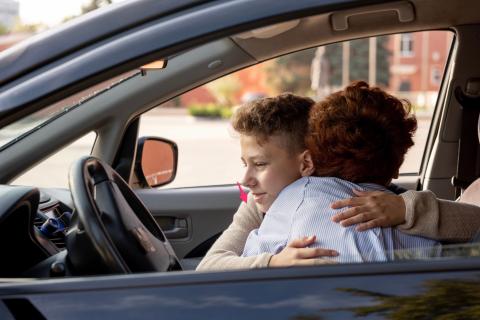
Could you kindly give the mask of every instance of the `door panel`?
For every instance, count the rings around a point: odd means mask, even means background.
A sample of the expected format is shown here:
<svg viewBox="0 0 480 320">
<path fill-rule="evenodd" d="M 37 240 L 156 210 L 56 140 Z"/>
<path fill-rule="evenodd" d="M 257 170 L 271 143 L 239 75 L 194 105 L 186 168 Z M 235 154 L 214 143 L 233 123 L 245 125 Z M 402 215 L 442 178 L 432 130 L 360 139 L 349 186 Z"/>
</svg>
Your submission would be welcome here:
<svg viewBox="0 0 480 320">
<path fill-rule="evenodd" d="M 400 187 L 404 188 L 408 190 L 417 190 L 419 189 L 420 179 L 418 175 L 403 175 L 398 178 L 392 181 L 392 183 L 393 183 Z"/>
<path fill-rule="evenodd" d="M 205 187 L 170 189 L 163 190 L 149 189 L 138 190 L 137 194 L 150 210 L 170 241 L 180 259 L 198 257 L 203 256 L 209 246 L 207 242 L 213 243 L 214 239 L 226 229 L 231 222 L 232 218 L 240 203 L 239 193 L 236 186 L 217 186 L 213 187 Z M 200 247 L 203 243 L 204 247 Z"/>
</svg>

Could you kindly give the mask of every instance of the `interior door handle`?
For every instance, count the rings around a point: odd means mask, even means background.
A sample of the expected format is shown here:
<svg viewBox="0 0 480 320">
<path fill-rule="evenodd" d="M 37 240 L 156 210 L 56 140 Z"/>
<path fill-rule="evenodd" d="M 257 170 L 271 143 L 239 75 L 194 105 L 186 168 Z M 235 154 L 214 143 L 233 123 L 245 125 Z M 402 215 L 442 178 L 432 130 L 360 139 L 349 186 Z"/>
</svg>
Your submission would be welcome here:
<svg viewBox="0 0 480 320">
<path fill-rule="evenodd" d="M 163 231 L 165 235 L 168 239 L 177 239 L 184 238 L 188 237 L 188 226 L 187 219 L 185 218 L 173 218 L 173 223 L 171 223 L 167 226 L 162 227 Z"/>
</svg>

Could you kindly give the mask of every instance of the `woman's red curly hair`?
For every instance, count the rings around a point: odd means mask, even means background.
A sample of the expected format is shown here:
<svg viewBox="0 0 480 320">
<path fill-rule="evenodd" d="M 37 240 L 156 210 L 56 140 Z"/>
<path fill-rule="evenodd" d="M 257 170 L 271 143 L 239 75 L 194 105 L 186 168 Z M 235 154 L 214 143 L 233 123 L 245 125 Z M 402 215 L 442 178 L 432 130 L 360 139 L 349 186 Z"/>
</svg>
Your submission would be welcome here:
<svg viewBox="0 0 480 320">
<path fill-rule="evenodd" d="M 417 128 L 417 122 L 415 116 L 410 113 L 411 109 L 410 103 L 405 100 L 400 100 L 378 88 L 369 86 L 366 82 L 360 81 L 353 83 L 341 91 L 332 94 L 323 100 L 314 105 L 311 111 L 309 122 L 309 133 L 306 140 L 307 147 L 311 151 L 316 169 L 316 175 L 336 177 L 357 183 L 366 182 L 388 185 L 397 174 L 407 151 L 414 143 L 412 137 Z"/>
</svg>

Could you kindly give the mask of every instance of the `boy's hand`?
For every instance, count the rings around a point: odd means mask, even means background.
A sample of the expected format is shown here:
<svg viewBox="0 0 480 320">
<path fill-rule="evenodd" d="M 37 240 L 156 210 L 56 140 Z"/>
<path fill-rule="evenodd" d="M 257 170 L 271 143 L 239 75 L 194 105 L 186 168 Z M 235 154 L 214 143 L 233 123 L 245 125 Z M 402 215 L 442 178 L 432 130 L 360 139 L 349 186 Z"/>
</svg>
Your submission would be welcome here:
<svg viewBox="0 0 480 320">
<path fill-rule="evenodd" d="M 406 207 L 402 197 L 400 196 L 378 191 L 361 191 L 353 189 L 353 192 L 358 196 L 353 198 L 345 199 L 337 201 L 331 204 L 331 208 L 338 209 L 349 206 L 350 208 L 343 212 L 337 214 L 332 217 L 332 221 L 339 223 L 344 227 L 357 224 L 356 231 L 364 231 L 376 227 L 388 227 L 395 226 L 404 222 L 405 220 Z"/>
<path fill-rule="evenodd" d="M 315 236 L 312 236 L 294 240 L 287 245 L 282 251 L 277 254 L 272 256 L 268 265 L 270 267 L 290 267 L 296 265 L 304 265 L 327 264 L 335 263 L 333 261 L 325 259 L 320 259 L 320 257 L 329 257 L 338 256 L 338 252 L 332 250 L 317 248 L 306 248 L 310 245 L 315 242 L 316 238 Z"/>
</svg>

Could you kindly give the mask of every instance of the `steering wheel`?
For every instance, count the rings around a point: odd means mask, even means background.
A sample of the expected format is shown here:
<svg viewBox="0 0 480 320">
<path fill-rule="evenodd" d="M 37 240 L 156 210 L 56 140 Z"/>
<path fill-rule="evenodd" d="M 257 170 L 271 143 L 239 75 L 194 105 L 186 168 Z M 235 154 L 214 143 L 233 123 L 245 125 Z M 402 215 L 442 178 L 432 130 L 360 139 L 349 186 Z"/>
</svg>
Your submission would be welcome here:
<svg viewBox="0 0 480 320">
<path fill-rule="evenodd" d="M 72 166 L 69 173 L 69 184 L 78 219 L 76 231 L 78 235 L 84 234 L 89 243 L 87 246 L 83 240 L 79 241 L 80 236 L 71 241 L 67 238 L 68 255 L 72 257 L 72 264 L 76 267 L 75 260 L 85 259 L 90 254 L 84 250 L 95 250 L 95 256 L 100 258 L 108 272 L 117 273 L 181 270 L 180 263 L 167 239 L 149 211 L 125 181 L 120 177 L 118 173 L 107 164 L 92 156 L 79 158 Z M 77 249 L 84 252 L 75 253 Z"/>
</svg>

